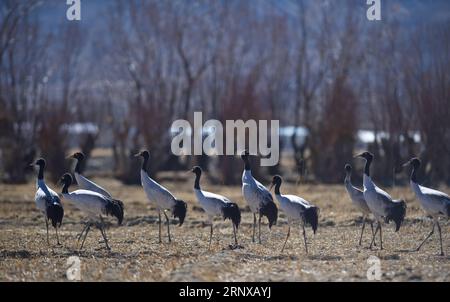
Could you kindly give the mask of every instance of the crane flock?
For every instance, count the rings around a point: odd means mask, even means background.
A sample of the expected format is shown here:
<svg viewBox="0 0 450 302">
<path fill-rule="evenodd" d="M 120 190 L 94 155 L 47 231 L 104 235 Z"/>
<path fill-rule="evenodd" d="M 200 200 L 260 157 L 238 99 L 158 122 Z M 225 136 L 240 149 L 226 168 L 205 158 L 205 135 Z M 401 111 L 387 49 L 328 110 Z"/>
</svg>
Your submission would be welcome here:
<svg viewBox="0 0 450 302">
<path fill-rule="evenodd" d="M 69 192 L 73 179 L 70 173 L 65 173 L 59 181 L 63 185 L 60 195 L 47 186 L 44 180 L 46 162 L 42 157 L 31 164 L 38 167 L 35 200 L 36 206 L 45 218 L 47 234 L 47 244 L 49 244 L 48 223 L 50 221 L 55 230 L 57 244 L 60 245 L 58 230 L 61 226 L 64 215 L 63 201 L 67 201 L 81 211 L 87 220 L 83 229 L 77 237 L 77 242 L 81 241 L 80 251 L 92 226 L 96 226 L 100 231 L 106 248 L 110 250 L 108 238 L 106 234 L 104 217 L 109 216 L 115 217 L 120 226 L 124 218 L 124 202 L 113 198 L 108 191 L 81 174 L 81 165 L 85 157 L 83 153 L 78 152 L 68 157 L 77 160 L 73 174 L 79 189 Z M 255 243 L 257 219 L 258 221 L 258 243 L 261 244 L 261 219 L 267 217 L 269 229 L 278 222 L 278 205 L 284 213 L 287 220 L 288 228 L 285 240 L 281 248 L 282 253 L 290 236 L 291 227 L 296 223 L 300 224 L 306 254 L 309 253 L 305 226 L 309 225 L 315 235 L 319 225 L 319 208 L 300 196 L 281 194 L 280 188 L 283 181 L 281 176 L 274 175 L 269 190 L 252 176 L 249 151 L 244 151 L 241 155 L 244 165 L 242 177 L 242 195 L 253 216 L 252 235 L 252 242 Z M 399 231 L 406 215 L 406 202 L 401 199 L 394 199 L 374 183 L 370 175 L 370 167 L 374 158 L 373 154 L 366 151 L 354 157 L 361 158 L 365 161 L 363 176 L 363 189 L 356 188 L 351 181 L 352 167 L 347 163 L 344 168 L 346 174 L 344 184 L 346 190 L 354 207 L 361 212 L 363 221 L 358 244 L 362 244 L 364 230 L 366 223 L 370 223 L 372 234 L 369 249 L 376 245 L 376 235 L 379 234 L 379 248 L 383 250 L 382 225 L 391 222 L 395 223 L 395 232 Z M 181 226 L 185 220 L 187 212 L 187 204 L 149 176 L 147 169 L 151 155 L 147 149 L 134 155 L 143 159 L 140 174 L 142 187 L 150 204 L 157 209 L 159 220 L 159 243 L 162 243 L 161 230 L 162 226 L 161 211 L 166 218 L 168 243 L 172 242 L 170 231 L 170 221 L 166 212 L 169 211 Z M 203 171 L 198 165 L 189 170 L 195 175 L 193 191 L 199 204 L 207 216 L 210 227 L 208 250 L 211 246 L 213 234 L 213 218 L 218 217 L 231 220 L 234 244 L 229 245 L 231 249 L 240 248 L 237 232 L 241 222 L 241 210 L 237 203 L 224 196 L 202 190 L 199 183 Z M 440 242 L 440 255 L 444 255 L 441 227 L 439 223 L 439 217 L 450 218 L 450 196 L 442 192 L 422 186 L 418 183 L 417 174 L 422 162 L 417 158 L 412 158 L 402 166 L 411 167 L 410 186 L 425 213 L 433 219 L 432 230 L 415 250 L 419 251 L 437 228 Z M 377 224 L 374 232 L 371 216 Z M 276 204 L 271 193 L 273 187 Z"/>
</svg>

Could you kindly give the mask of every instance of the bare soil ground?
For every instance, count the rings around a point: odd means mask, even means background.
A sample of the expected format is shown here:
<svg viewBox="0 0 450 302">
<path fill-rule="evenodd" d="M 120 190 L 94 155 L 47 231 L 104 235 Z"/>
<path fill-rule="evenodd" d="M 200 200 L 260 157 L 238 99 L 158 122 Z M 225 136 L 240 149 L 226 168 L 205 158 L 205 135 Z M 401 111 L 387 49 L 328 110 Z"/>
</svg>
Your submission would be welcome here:
<svg viewBox="0 0 450 302">
<path fill-rule="evenodd" d="M 230 250 L 228 246 L 232 241 L 232 229 L 229 221 L 216 220 L 212 248 L 208 251 L 209 227 L 204 223 L 205 216 L 195 199 L 192 190 L 193 177 L 186 176 L 173 181 L 162 182 L 180 198 L 188 202 L 188 213 L 184 226 L 176 226 L 176 220 L 171 221 L 172 243 L 168 245 L 166 236 L 163 244 L 158 244 L 157 212 L 149 205 L 141 188 L 137 186 L 124 186 L 110 178 L 98 178 L 93 180 L 109 189 L 115 197 L 125 202 L 125 218 L 122 226 L 118 226 L 111 219 L 107 232 L 112 250 L 106 251 L 99 231 L 95 230 L 89 234 L 83 251 L 77 251 L 76 236 L 82 228 L 83 214 L 64 201 L 65 215 L 60 234 L 62 246 L 57 246 L 52 228 L 50 247 L 45 240 L 45 225 L 43 216 L 36 210 L 34 202 L 34 184 L 16 186 L 0 185 L 0 281 L 66 281 L 67 258 L 71 256 L 79 256 L 81 260 L 81 276 L 84 281 L 315 281 L 367 281 L 368 259 L 373 254 L 381 259 L 382 281 L 450 281 L 449 233 L 450 227 L 448 221 L 441 221 L 446 256 L 439 256 L 439 243 L 437 235 L 419 252 L 412 251 L 431 229 L 431 221 L 425 217 L 409 188 L 395 188 L 387 190 L 395 197 L 403 197 L 408 205 L 406 221 L 398 233 L 394 233 L 392 224 L 384 227 L 384 250 L 380 251 L 377 246 L 372 250 L 367 249 L 370 242 L 370 228 L 366 228 L 362 247 L 358 246 L 361 219 L 360 214 L 351 205 L 343 186 L 304 185 L 286 184 L 282 187 L 283 192 L 297 194 L 321 207 L 319 228 L 316 235 L 308 228 L 309 255 L 305 254 L 304 246 L 299 227 L 291 229 L 291 237 L 284 252 L 280 252 L 287 230 L 286 218 L 281 212 L 278 224 L 269 231 L 265 219 L 262 228 L 262 244 L 252 243 L 251 238 L 253 218 L 242 197 L 240 187 L 226 187 L 208 184 L 204 179 L 203 188 L 227 196 L 239 204 L 242 209 L 243 220 L 238 235 L 243 249 Z M 441 188 L 448 193 L 450 188 Z"/>
</svg>

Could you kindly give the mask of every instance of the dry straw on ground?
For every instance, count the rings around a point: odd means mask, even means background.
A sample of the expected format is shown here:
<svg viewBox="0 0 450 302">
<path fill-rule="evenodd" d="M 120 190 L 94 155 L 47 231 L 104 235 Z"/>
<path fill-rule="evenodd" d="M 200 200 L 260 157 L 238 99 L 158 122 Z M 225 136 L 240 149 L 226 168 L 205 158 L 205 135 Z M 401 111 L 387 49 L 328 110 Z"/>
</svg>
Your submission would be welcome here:
<svg viewBox="0 0 450 302">
<path fill-rule="evenodd" d="M 205 189 L 228 196 L 243 208 L 243 221 L 239 231 L 239 240 L 245 249 L 231 250 L 227 246 L 232 242 L 232 229 L 229 221 L 215 220 L 215 233 L 211 250 L 207 250 L 209 230 L 204 223 L 205 217 L 196 201 L 191 188 L 192 179 L 163 183 L 179 197 L 188 202 L 188 215 L 183 226 L 178 228 L 172 220 L 173 243 L 168 244 L 165 236 L 163 244 L 157 244 L 158 229 L 155 211 L 149 205 L 141 188 L 136 186 L 123 186 L 110 179 L 102 178 L 94 180 L 106 187 L 118 198 L 124 201 L 126 208 L 123 226 L 117 227 L 112 220 L 107 232 L 110 238 L 111 252 L 106 251 L 97 230 L 90 233 L 82 253 L 76 250 L 76 236 L 82 227 L 82 214 L 65 202 L 65 216 L 60 235 L 63 245 L 57 247 L 53 236 L 49 247 L 45 241 L 45 224 L 42 216 L 34 206 L 34 184 L 18 186 L 0 185 L 0 222 L 1 232 L 0 255 L 0 281 L 66 281 L 67 258 L 77 254 L 81 260 L 81 275 L 83 281 L 290 281 L 367 281 L 368 257 L 374 255 L 381 258 L 382 281 L 450 281 L 450 256 L 438 257 L 439 249 L 437 235 L 419 252 L 412 251 L 430 230 L 431 224 L 425 217 L 409 188 L 395 188 L 389 190 L 393 197 L 404 197 L 408 206 L 406 222 L 398 233 L 394 233 L 392 225 L 387 226 L 383 232 L 385 250 L 368 250 L 370 228 L 364 237 L 363 246 L 358 247 L 358 237 L 361 225 L 360 215 L 352 206 L 342 186 L 284 185 L 283 191 L 302 196 L 321 207 L 319 228 L 315 237 L 309 228 L 307 232 L 310 251 L 306 256 L 299 228 L 294 230 L 283 254 L 280 250 L 287 231 L 286 218 L 281 214 L 277 225 L 269 232 L 266 223 L 262 228 L 262 245 L 251 243 L 251 228 L 252 216 L 242 199 L 240 187 L 227 187 L 204 184 Z M 446 254 L 450 253 L 449 222 L 442 221 L 444 247 Z"/>
</svg>

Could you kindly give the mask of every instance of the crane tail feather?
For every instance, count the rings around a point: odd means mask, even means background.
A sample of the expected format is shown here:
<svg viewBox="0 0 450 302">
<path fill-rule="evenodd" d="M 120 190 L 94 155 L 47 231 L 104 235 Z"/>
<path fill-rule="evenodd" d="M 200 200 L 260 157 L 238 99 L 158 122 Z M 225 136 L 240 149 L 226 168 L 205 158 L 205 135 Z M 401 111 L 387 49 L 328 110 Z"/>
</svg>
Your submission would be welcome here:
<svg viewBox="0 0 450 302">
<path fill-rule="evenodd" d="M 404 200 L 398 200 L 400 201 L 395 201 L 390 209 L 388 215 L 386 215 L 386 222 L 388 223 L 392 220 L 395 224 L 395 230 L 396 232 L 400 229 L 401 225 L 404 220 L 406 213 L 406 208 L 407 208 L 406 204 Z"/>
<path fill-rule="evenodd" d="M 304 213 L 304 219 L 307 224 L 311 225 L 314 235 L 316 232 L 318 227 L 319 209 L 318 207 L 312 206 L 314 207 L 307 208 Z"/>
<path fill-rule="evenodd" d="M 124 214 L 124 205 L 122 201 L 114 199 L 110 199 L 105 208 L 106 215 L 113 216 L 117 218 L 119 226 L 120 225 L 121 225 L 123 220 Z"/>
<path fill-rule="evenodd" d="M 260 208 L 260 214 L 267 217 L 269 222 L 269 228 L 270 228 L 277 223 L 278 211 L 278 209 L 275 203 L 273 201 L 265 204 Z"/>
<path fill-rule="evenodd" d="M 186 216 L 187 208 L 187 203 L 182 200 L 176 200 L 175 203 L 175 205 L 172 211 L 173 215 L 174 218 L 178 218 L 179 220 L 179 225 L 180 227 L 183 223 Z"/>
<path fill-rule="evenodd" d="M 61 226 L 64 214 L 63 206 L 62 208 L 61 204 L 55 203 L 54 203 L 50 205 L 49 205 L 46 210 L 47 219 L 51 221 L 51 225 L 55 228 Z"/>
<path fill-rule="evenodd" d="M 223 207 L 222 209 L 223 215 L 224 220 L 229 219 L 231 220 L 234 225 L 238 228 L 241 221 L 241 212 L 237 204 L 235 203 L 226 203 Z"/>
</svg>

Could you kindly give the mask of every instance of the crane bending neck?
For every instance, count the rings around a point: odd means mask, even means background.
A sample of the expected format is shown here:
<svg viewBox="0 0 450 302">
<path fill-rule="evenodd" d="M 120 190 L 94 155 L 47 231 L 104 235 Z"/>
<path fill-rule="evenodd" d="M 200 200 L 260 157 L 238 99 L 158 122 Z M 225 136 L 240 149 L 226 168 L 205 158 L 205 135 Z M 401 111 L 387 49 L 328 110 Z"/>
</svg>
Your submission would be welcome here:
<svg viewBox="0 0 450 302">
<path fill-rule="evenodd" d="M 38 178 L 39 180 L 43 180 L 44 178 L 44 165 L 40 165 L 39 167 Z"/>
<path fill-rule="evenodd" d="M 370 167 L 372 160 L 371 158 L 367 159 L 366 160 L 364 171 L 364 175 L 365 174 L 370 177 Z"/>
<path fill-rule="evenodd" d="M 197 173 L 196 176 L 194 185 L 194 189 L 201 190 L 200 187 L 200 183 L 201 173 Z"/>
</svg>

